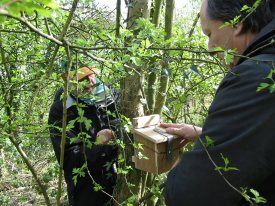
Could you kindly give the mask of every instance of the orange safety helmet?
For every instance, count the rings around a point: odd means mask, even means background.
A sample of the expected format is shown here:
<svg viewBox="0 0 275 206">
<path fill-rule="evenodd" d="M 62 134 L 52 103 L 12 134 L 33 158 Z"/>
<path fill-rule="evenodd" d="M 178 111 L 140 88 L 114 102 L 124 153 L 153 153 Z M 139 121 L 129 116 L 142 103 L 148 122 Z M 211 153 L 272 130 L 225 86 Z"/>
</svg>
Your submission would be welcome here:
<svg viewBox="0 0 275 206">
<path fill-rule="evenodd" d="M 77 75 L 75 71 L 70 71 L 69 76 L 69 77 L 72 81 L 73 79 L 76 80 L 80 81 L 86 77 L 92 74 L 96 74 L 97 76 L 98 72 L 98 71 L 96 67 L 83 67 L 77 70 Z M 64 81 L 65 81 L 66 77 L 66 73 L 63 73 L 61 76 Z"/>
</svg>

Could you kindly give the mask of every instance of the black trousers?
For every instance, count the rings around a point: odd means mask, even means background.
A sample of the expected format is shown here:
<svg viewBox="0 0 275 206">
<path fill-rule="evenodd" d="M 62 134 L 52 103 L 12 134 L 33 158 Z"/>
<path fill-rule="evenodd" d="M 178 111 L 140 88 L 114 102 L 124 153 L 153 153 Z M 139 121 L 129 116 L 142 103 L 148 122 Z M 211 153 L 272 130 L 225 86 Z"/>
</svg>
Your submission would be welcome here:
<svg viewBox="0 0 275 206">
<path fill-rule="evenodd" d="M 78 170 L 82 167 L 85 162 L 83 147 L 82 145 L 76 145 L 71 148 L 65 152 L 64 171 L 65 180 L 67 184 L 67 188 L 69 201 L 69 206 L 96 206 L 113 205 L 111 197 L 106 194 L 112 195 L 116 180 L 116 173 L 112 165 L 114 164 L 112 157 L 110 159 L 110 154 L 99 149 L 98 150 L 85 148 L 85 152 L 87 159 L 87 164 L 90 174 L 88 174 L 87 169 L 83 169 L 84 175 L 83 177 L 79 176 L 76 179 L 76 185 L 74 182 L 74 176 L 77 174 L 73 174 L 73 170 Z M 93 179 L 96 183 L 94 185 Z M 110 167 L 106 167 L 107 164 Z"/>
</svg>

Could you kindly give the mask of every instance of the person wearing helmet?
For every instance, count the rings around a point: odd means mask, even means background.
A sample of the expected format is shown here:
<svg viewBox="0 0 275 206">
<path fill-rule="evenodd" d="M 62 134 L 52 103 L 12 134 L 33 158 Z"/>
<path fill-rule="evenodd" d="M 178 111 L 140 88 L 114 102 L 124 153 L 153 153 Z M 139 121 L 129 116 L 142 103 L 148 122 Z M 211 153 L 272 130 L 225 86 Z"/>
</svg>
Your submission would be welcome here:
<svg viewBox="0 0 275 206">
<path fill-rule="evenodd" d="M 66 101 L 67 117 L 67 125 L 65 149 L 63 170 L 66 183 L 69 202 L 69 206 L 82 206 L 95 205 L 99 206 L 107 204 L 112 205 L 112 195 L 116 180 L 116 168 L 117 148 L 112 142 L 118 137 L 117 133 L 119 124 L 118 115 L 116 109 L 116 104 L 118 100 L 118 93 L 104 84 L 97 78 L 98 74 L 98 70 L 93 67 L 83 67 L 74 72 L 69 72 L 69 94 Z M 51 140 L 57 160 L 60 161 L 61 145 L 63 106 L 63 97 L 64 89 L 60 88 L 56 93 L 53 104 L 51 105 L 48 122 L 50 126 L 50 132 Z M 67 77 L 64 73 L 62 77 L 64 81 Z"/>
</svg>

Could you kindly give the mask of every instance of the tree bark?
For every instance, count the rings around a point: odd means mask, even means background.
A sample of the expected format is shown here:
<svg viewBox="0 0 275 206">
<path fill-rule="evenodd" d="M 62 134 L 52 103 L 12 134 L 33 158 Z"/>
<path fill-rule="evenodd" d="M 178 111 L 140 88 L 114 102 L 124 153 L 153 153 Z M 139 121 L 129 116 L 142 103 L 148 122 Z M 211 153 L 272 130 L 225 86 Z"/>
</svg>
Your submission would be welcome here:
<svg viewBox="0 0 275 206">
<path fill-rule="evenodd" d="M 167 94 L 169 79 L 169 63 L 166 57 L 168 55 L 164 55 L 163 63 L 160 80 L 160 85 L 157 96 L 157 106 L 156 104 L 154 113 L 161 114 L 162 112 L 163 106 L 164 106 L 166 102 Z M 175 1 L 173 0 L 168 0 L 166 1 L 165 16 L 165 24 L 166 40 L 171 38 L 172 36 L 172 26 L 174 13 L 174 9 Z"/>
<path fill-rule="evenodd" d="M 143 96 L 144 75 L 141 67 L 137 67 L 136 65 L 129 65 L 135 68 L 137 72 L 133 73 L 133 71 L 127 68 L 125 68 L 127 75 L 121 82 L 121 108 L 122 114 L 131 119 L 134 117 L 144 116 L 144 109 L 141 99 Z M 136 202 L 137 203 L 140 196 L 141 198 L 144 185 L 144 172 L 135 169 L 131 159 L 134 153 L 132 142 L 132 137 L 128 138 L 123 138 L 124 143 L 126 147 L 123 152 L 125 155 L 126 164 L 132 166 L 133 170 L 125 176 L 120 175 L 116 189 L 115 195 L 119 202 L 123 202 L 128 198 L 134 195 L 138 195 Z M 150 17 L 151 0 L 133 0 L 128 3 L 130 4 L 127 17 L 127 29 L 133 29 L 135 24 L 135 20 L 141 17 L 147 19 Z M 129 188 L 128 182 L 136 186 Z M 127 45 L 131 43 L 131 39 L 128 39 Z"/>
<path fill-rule="evenodd" d="M 117 0 L 116 9 L 116 37 L 119 37 L 120 35 L 120 29 L 121 13 L 121 0 Z"/>
<path fill-rule="evenodd" d="M 148 81 L 147 96 L 147 102 L 149 110 L 149 114 L 150 114 L 154 113 L 156 101 L 156 92 L 157 82 L 158 78 L 156 68 L 153 68 L 150 74 L 149 75 Z M 152 23 L 157 27 L 159 26 L 160 20 L 161 8 L 163 4 L 163 0 L 155 0 L 155 4 L 153 18 Z M 151 63 L 156 67 L 158 66 L 154 63 Z"/>
</svg>

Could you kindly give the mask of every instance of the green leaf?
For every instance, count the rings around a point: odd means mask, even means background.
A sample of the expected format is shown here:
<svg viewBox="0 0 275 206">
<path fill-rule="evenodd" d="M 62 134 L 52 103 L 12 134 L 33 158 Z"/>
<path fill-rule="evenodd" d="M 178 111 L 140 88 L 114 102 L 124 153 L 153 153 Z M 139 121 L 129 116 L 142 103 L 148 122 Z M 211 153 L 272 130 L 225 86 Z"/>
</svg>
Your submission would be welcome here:
<svg viewBox="0 0 275 206">
<path fill-rule="evenodd" d="M 245 11 L 251 8 L 252 7 L 248 7 L 247 5 L 244 5 L 240 11 Z"/>
<path fill-rule="evenodd" d="M 221 171 L 221 170 L 225 172 L 231 171 L 233 170 L 237 170 L 237 171 L 240 169 L 233 167 L 228 167 L 228 166 L 230 162 L 228 158 L 223 156 L 223 154 L 220 154 L 224 162 L 224 166 L 223 167 L 219 166 L 216 167 L 215 170 Z"/>
<path fill-rule="evenodd" d="M 141 66 L 142 64 L 143 63 L 141 59 L 137 57 L 132 57 L 129 59 L 131 59 L 133 63 L 137 66 Z"/>
<path fill-rule="evenodd" d="M 259 196 L 259 192 L 253 189 L 250 189 L 250 191 L 255 197 Z"/>
<path fill-rule="evenodd" d="M 54 0 L 39 0 L 37 1 L 45 5 L 46 6 L 51 8 L 52 9 L 57 9 L 58 7 L 57 1 L 56 3 Z"/>
<path fill-rule="evenodd" d="M 51 17 L 51 11 L 47 9 L 42 8 L 39 8 L 35 9 L 40 16 L 47 17 Z"/>
<path fill-rule="evenodd" d="M 212 52 L 224 52 L 224 49 L 220 47 L 216 47 L 212 50 L 210 51 Z"/>
<path fill-rule="evenodd" d="M 24 9 L 20 3 L 17 2 L 10 5 L 10 6 L 6 8 L 6 9 L 10 15 L 17 17 L 20 17 L 21 15 L 20 11 L 21 13 L 22 9 L 23 11 Z"/>
<path fill-rule="evenodd" d="M 73 168 L 72 175 L 73 173 L 73 181 L 75 186 L 77 183 L 77 178 L 80 177 L 84 177 L 85 175 L 85 171 L 87 168 L 87 163 L 84 163 L 81 168 Z"/>
<path fill-rule="evenodd" d="M 100 184 L 96 183 L 94 183 L 94 188 L 93 186 L 94 191 L 96 191 L 97 192 L 102 190 L 103 188 Z"/>
<path fill-rule="evenodd" d="M 84 120 L 84 122 L 86 130 L 89 130 L 91 128 L 92 124 L 92 120 L 88 119 L 85 117 Z"/>
<path fill-rule="evenodd" d="M 251 199 L 255 202 L 258 203 L 266 203 L 266 199 L 265 198 L 260 196 L 259 192 L 252 188 L 251 187 L 250 192 L 255 196 Z"/>
<path fill-rule="evenodd" d="M 214 141 L 208 136 L 206 136 L 205 138 L 206 142 L 205 140 L 204 144 L 206 148 L 213 147 L 214 145 Z"/>
<path fill-rule="evenodd" d="M 74 128 L 74 125 L 76 121 L 76 119 L 72 120 L 71 119 L 67 125 L 66 129 L 69 130 Z"/>
<path fill-rule="evenodd" d="M 0 24 L 6 21 L 7 17 L 3 16 L 0 16 Z"/>
<path fill-rule="evenodd" d="M 275 69 L 274 69 L 270 70 L 270 71 L 267 77 L 265 78 L 268 79 L 273 80 L 273 76 L 275 73 Z"/>
<path fill-rule="evenodd" d="M 229 163 L 229 159 L 228 158 L 223 156 L 223 154 L 221 154 L 222 158 L 224 161 L 225 166 L 227 166 Z"/>
<path fill-rule="evenodd" d="M 224 59 L 226 64 L 230 64 L 233 63 L 234 59 L 234 53 L 237 51 L 233 50 L 227 50 L 229 51 L 224 51 Z"/>
<path fill-rule="evenodd" d="M 275 83 L 271 85 L 269 89 L 270 93 L 273 93 L 275 90 Z"/>
<path fill-rule="evenodd" d="M 258 92 L 263 90 L 269 87 L 271 85 L 267 83 L 261 83 L 258 87 L 256 91 Z"/>
<path fill-rule="evenodd" d="M 79 117 L 83 117 L 84 115 L 84 110 L 83 109 L 78 107 L 78 109 L 77 107 Z"/>
<path fill-rule="evenodd" d="M 150 46 L 150 42 L 149 39 L 145 39 L 147 40 L 142 40 L 141 44 L 142 46 L 142 47 L 146 48 Z"/>
</svg>

